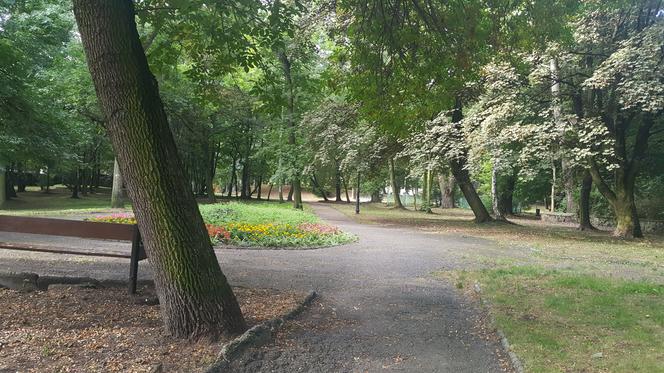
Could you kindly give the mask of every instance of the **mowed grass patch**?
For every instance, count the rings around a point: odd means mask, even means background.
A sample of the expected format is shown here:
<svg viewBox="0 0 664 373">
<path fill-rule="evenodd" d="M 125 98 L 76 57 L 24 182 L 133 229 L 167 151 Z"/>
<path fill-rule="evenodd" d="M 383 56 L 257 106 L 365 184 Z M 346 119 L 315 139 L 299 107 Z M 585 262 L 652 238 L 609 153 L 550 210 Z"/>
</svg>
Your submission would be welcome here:
<svg viewBox="0 0 664 373">
<path fill-rule="evenodd" d="M 294 209 L 290 203 L 249 201 L 245 202 L 234 202 L 211 204 L 205 204 L 199 205 L 199 209 L 206 223 L 217 225 L 222 225 L 230 223 L 265 224 L 272 223 L 296 225 L 304 223 L 317 223 L 321 221 L 316 215 L 308 211 Z"/>
<path fill-rule="evenodd" d="M 527 371 L 536 372 L 664 372 L 664 285 L 643 281 L 631 281 L 528 266 L 524 267 L 513 266 L 505 268 L 455 273 L 457 288 L 472 289 L 475 281 L 481 285 L 483 297 L 488 300 L 498 328 L 503 330 L 517 355 L 522 359 Z"/>
<path fill-rule="evenodd" d="M 78 199 L 71 198 L 71 191 L 63 186 L 52 186 L 50 193 L 45 193 L 34 187 L 29 187 L 26 192 L 18 193 L 18 197 L 7 200 L 0 210 L 0 214 L 9 215 L 47 215 L 51 216 L 62 215 L 83 214 L 95 212 L 118 211 L 118 209 L 110 209 L 111 200 L 110 188 L 100 188 L 94 193 L 89 193 L 85 196 L 80 194 Z M 131 211 L 131 207 L 128 203 L 125 210 Z"/>
</svg>

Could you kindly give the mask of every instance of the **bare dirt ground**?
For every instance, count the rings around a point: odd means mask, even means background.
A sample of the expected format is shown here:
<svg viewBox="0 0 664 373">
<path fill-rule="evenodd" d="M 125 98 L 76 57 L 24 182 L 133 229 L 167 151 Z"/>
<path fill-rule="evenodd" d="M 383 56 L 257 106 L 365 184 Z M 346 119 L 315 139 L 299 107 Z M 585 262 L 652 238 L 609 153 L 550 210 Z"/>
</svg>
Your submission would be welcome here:
<svg viewBox="0 0 664 373">
<path fill-rule="evenodd" d="M 174 339 L 165 334 L 158 306 L 144 300 L 154 298 L 154 289 L 144 286 L 136 297 L 128 296 L 125 288 L 106 288 L 90 289 L 74 287 L 59 287 L 45 292 L 22 293 L 0 288 L 0 372 L 149 372 L 161 365 L 162 372 L 186 372 L 199 371 L 213 362 L 219 352 L 223 340 L 217 343 L 202 341 L 195 343 Z M 283 292 L 267 289 L 234 288 L 247 322 L 250 326 L 272 318 L 278 317 L 289 311 L 305 295 L 294 292 Z"/>
</svg>

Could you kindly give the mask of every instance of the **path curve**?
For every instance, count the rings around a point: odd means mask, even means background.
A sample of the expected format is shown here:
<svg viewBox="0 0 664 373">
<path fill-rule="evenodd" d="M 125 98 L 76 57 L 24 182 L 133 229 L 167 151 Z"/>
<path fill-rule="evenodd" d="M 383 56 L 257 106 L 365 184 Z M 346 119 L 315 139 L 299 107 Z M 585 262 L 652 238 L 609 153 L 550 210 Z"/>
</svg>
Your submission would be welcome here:
<svg viewBox="0 0 664 373">
<path fill-rule="evenodd" d="M 328 222 L 358 236 L 358 242 L 341 246 L 307 251 L 285 250 L 218 250 L 217 254 L 223 270 L 234 286 L 250 286 L 319 291 L 321 297 L 314 307 L 289 326 L 277 342 L 249 353 L 234 364 L 233 372 L 376 372 L 389 371 L 412 372 L 504 372 L 506 358 L 495 335 L 483 333 L 476 322 L 483 316 L 448 283 L 437 279 L 430 273 L 443 269 L 465 268 L 468 264 L 460 253 L 473 251 L 492 243 L 476 238 L 428 234 L 412 228 L 384 227 L 377 225 L 357 223 L 333 208 L 323 204 L 312 204 L 316 213 Z M 0 271 L 27 271 L 45 274 L 89 276 L 102 279 L 126 279 L 127 261 L 119 259 L 82 257 L 0 250 Z M 60 247 L 65 244 L 101 248 L 108 244 L 116 249 L 123 244 L 40 236 L 0 233 L 0 241 L 56 242 Z M 141 263 L 141 278 L 150 278 L 149 263 Z"/>
</svg>

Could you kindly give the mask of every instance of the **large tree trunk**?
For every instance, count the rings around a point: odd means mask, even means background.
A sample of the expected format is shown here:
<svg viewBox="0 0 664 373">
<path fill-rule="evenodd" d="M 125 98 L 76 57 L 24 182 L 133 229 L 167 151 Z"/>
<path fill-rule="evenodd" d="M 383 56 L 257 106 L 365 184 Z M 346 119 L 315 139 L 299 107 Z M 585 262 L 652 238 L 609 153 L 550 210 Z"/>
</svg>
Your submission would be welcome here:
<svg viewBox="0 0 664 373">
<path fill-rule="evenodd" d="M 466 153 L 448 162 L 453 175 L 466 200 L 471 208 L 475 216 L 475 222 L 478 223 L 488 222 L 493 220 L 480 198 L 475 188 L 470 179 L 470 176 L 466 167 Z M 452 122 L 456 124 L 456 129 L 460 135 L 462 131 L 460 123 L 463 118 L 461 99 L 457 97 L 455 101 L 455 108 L 452 115 Z M 463 141 L 461 138 L 459 141 Z"/>
<path fill-rule="evenodd" d="M 395 208 L 404 209 L 404 207 L 400 198 L 400 187 L 397 182 L 395 172 L 394 159 L 390 157 L 388 163 L 389 168 L 390 184 L 392 191 L 394 206 Z"/>
<path fill-rule="evenodd" d="M 112 184 L 111 203 L 111 208 L 124 208 L 123 182 L 122 177 L 120 170 L 119 165 L 116 158 L 114 161 L 113 178 Z"/>
<path fill-rule="evenodd" d="M 585 170 L 583 178 L 580 193 L 579 216 L 579 230 L 593 230 L 595 229 L 592 224 L 590 218 L 591 202 L 590 200 L 592 188 L 592 176 L 588 170 Z"/>
<path fill-rule="evenodd" d="M 615 236 L 627 238 L 639 238 L 643 236 L 636 208 L 634 194 L 636 178 L 642 161 L 646 153 L 651 129 L 654 124 L 654 118 L 652 114 L 645 113 L 641 115 L 640 121 L 632 148 L 632 158 L 628 159 L 627 129 L 635 120 L 634 116 L 626 114 L 618 114 L 614 105 L 609 105 L 604 120 L 613 130 L 615 154 L 620 155 L 619 166 L 613 172 L 613 189 L 609 186 L 600 173 L 598 165 L 593 161 L 590 168 L 593 181 L 602 195 L 612 204 L 616 218 L 616 227 L 614 231 Z"/>
<path fill-rule="evenodd" d="M 156 80 L 150 71 L 136 27 L 132 1 L 74 0 L 74 11 L 98 99 L 107 120 L 106 128 L 114 149 L 132 201 L 137 221 L 152 268 L 166 330 L 173 336 L 194 338 L 203 337 L 214 339 L 223 333 L 238 333 L 244 331 L 246 327 L 239 305 L 219 265 L 195 200 L 190 191 L 158 91 Z"/>
<path fill-rule="evenodd" d="M 441 192 L 441 208 L 455 208 L 455 201 L 454 190 L 456 184 L 454 178 L 450 172 L 446 171 L 439 175 L 438 178 L 439 185 Z"/>
<path fill-rule="evenodd" d="M 498 208 L 503 216 L 511 215 L 514 213 L 513 198 L 514 191 L 517 178 L 515 174 L 505 176 L 502 184 L 502 188 L 499 188 L 498 197 Z"/>
</svg>

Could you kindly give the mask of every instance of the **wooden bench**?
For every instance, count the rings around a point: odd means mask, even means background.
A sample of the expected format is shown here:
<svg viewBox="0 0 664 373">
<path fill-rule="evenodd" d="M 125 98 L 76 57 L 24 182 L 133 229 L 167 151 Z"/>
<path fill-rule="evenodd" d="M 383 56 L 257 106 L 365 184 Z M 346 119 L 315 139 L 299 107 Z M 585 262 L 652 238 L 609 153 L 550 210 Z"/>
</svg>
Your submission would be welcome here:
<svg viewBox="0 0 664 373">
<path fill-rule="evenodd" d="M 0 231 L 9 232 L 47 235 L 109 240 L 132 241 L 131 254 L 81 251 L 39 245 L 39 246 L 23 244 L 0 242 L 0 248 L 18 250 L 92 256 L 126 258 L 130 258 L 129 285 L 129 293 L 133 295 L 136 291 L 138 268 L 139 261 L 147 258 L 143 246 L 139 230 L 137 225 L 81 221 L 45 218 L 24 217 L 0 215 Z"/>
</svg>

